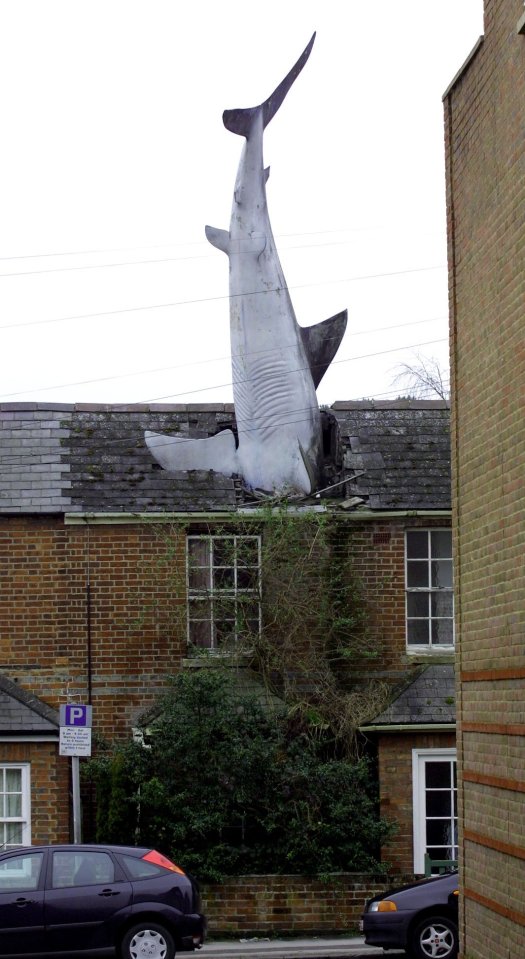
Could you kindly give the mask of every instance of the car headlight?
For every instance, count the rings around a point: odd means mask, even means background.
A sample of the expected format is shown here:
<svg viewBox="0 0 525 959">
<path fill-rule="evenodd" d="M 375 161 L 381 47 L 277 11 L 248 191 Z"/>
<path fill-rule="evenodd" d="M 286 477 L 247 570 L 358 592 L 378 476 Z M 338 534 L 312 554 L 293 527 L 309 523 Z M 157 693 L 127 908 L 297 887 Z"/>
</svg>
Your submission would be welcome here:
<svg viewBox="0 0 525 959">
<path fill-rule="evenodd" d="M 368 912 L 390 912 L 397 911 L 397 907 L 394 901 L 387 900 L 380 900 L 372 903 L 369 908 Z"/>
</svg>

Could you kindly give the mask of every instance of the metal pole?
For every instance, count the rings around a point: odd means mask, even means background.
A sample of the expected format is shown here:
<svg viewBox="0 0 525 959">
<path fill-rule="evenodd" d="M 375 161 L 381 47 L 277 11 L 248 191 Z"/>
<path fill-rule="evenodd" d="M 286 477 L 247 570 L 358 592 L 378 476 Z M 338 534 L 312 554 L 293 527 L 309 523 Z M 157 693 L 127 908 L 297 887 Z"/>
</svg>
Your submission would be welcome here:
<svg viewBox="0 0 525 959">
<path fill-rule="evenodd" d="M 79 760 L 79 756 L 72 756 L 71 759 L 73 810 L 73 840 L 75 844 L 80 844 L 82 841 L 81 818 L 80 789 Z"/>
</svg>

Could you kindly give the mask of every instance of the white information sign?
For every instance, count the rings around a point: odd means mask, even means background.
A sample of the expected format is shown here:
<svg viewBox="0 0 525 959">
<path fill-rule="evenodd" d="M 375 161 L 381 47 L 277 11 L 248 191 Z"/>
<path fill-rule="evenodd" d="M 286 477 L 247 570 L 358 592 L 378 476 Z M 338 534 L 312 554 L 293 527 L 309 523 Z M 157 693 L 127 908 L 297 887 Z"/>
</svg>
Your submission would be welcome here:
<svg viewBox="0 0 525 959">
<path fill-rule="evenodd" d="M 91 727 L 60 726 L 59 755 L 64 756 L 91 756 Z"/>
<path fill-rule="evenodd" d="M 92 709 L 91 705 L 69 703 L 60 706 L 60 726 L 59 755 L 64 756 L 78 757 L 91 755 L 91 739 Z"/>
</svg>

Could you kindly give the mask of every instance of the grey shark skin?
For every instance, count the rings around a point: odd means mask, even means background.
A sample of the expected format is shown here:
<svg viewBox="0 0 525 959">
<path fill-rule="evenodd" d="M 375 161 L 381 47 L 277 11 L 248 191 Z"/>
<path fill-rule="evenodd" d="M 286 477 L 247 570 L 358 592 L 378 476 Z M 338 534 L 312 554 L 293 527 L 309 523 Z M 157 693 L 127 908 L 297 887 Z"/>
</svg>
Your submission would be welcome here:
<svg viewBox="0 0 525 959">
<path fill-rule="evenodd" d="M 339 346 L 346 327 L 346 311 L 312 327 L 301 328 L 297 323 L 273 236 L 267 208 L 266 185 L 269 174 L 263 163 L 263 134 L 310 55 L 315 34 L 292 70 L 264 103 L 253 108 L 224 111 L 223 122 L 227 129 L 245 138 L 235 185 L 229 231 L 206 227 L 206 236 L 211 243 L 228 255 L 230 275 L 230 327 L 234 400 L 238 433 L 238 447 L 232 431 L 226 430 L 208 439 L 187 439 L 146 432 L 146 442 L 157 461 L 167 470 L 211 469 L 227 475 L 240 474 L 248 487 L 269 491 L 311 493 L 318 485 L 322 459 L 322 433 L 319 407 L 315 390 Z"/>
</svg>

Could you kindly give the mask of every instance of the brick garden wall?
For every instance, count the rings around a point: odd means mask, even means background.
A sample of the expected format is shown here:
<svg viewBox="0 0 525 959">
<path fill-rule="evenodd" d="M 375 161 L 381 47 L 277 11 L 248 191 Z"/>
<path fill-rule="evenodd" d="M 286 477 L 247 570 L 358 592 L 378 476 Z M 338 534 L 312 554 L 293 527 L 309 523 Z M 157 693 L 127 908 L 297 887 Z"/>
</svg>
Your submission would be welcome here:
<svg viewBox="0 0 525 959">
<path fill-rule="evenodd" d="M 303 935 L 343 933 L 354 933 L 366 900 L 389 887 L 386 882 L 366 875 L 343 874 L 336 877 L 333 882 L 322 882 L 311 877 L 291 876 L 247 876 L 229 879 L 219 884 L 208 884 L 202 886 L 203 910 L 208 917 L 210 938 L 223 935 L 240 936 L 260 935 L 277 937 L 288 934 Z"/>
<path fill-rule="evenodd" d="M 453 493 L 458 654 L 458 673 L 461 683 L 458 718 L 462 896 L 461 934 L 465 955 L 472 959 L 522 955 L 525 945 L 523 862 L 525 858 L 525 564 L 525 423 L 523 413 L 525 397 L 525 143 L 525 36 L 516 31 L 524 12 L 523 0 L 485 0 L 485 39 L 445 98 L 451 325 Z"/>
</svg>

